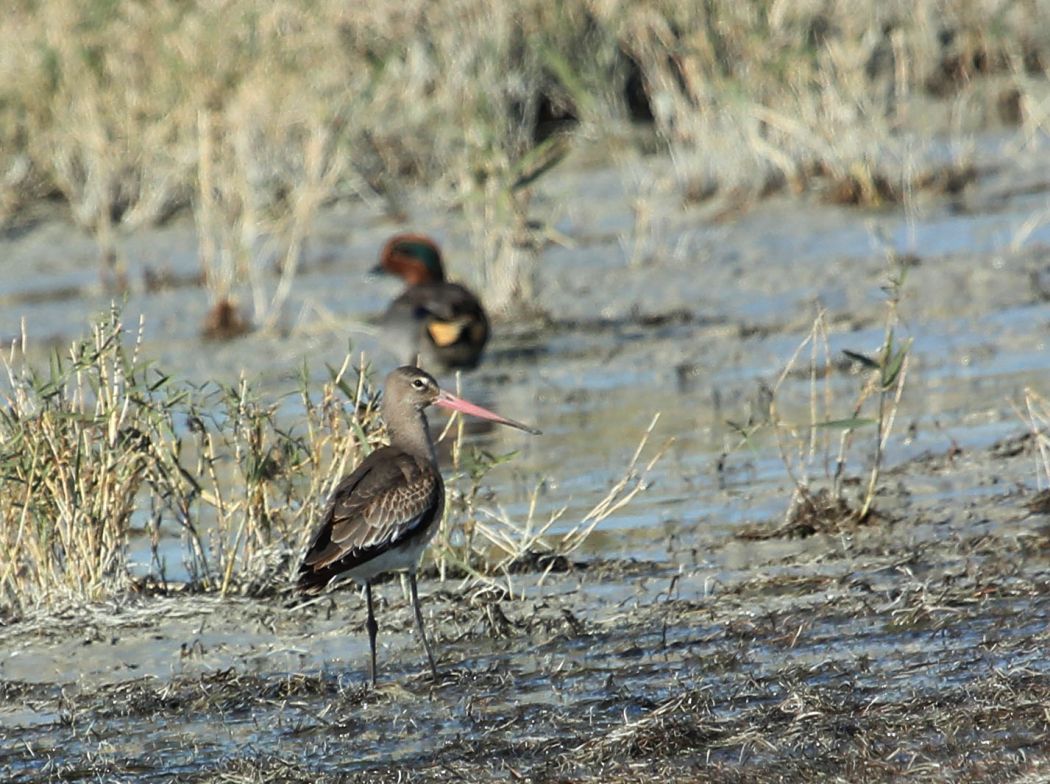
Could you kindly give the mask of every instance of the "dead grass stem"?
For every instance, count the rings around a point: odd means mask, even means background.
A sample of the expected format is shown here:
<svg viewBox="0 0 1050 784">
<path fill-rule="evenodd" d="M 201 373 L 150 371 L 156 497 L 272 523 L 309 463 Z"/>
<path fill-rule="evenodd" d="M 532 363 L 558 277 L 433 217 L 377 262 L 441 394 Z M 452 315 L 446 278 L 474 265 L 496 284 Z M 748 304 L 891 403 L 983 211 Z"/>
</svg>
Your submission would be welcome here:
<svg viewBox="0 0 1050 784">
<path fill-rule="evenodd" d="M 866 522 L 871 514 L 884 465 L 886 444 L 891 435 L 904 392 L 912 340 L 897 337 L 900 324 L 899 309 L 906 279 L 907 261 L 892 251 L 887 252 L 888 275 L 884 287 L 886 309 L 881 346 L 872 354 L 848 350 L 844 352 L 849 361 L 861 368 L 864 378 L 847 413 L 841 413 L 841 400 L 831 385 L 835 369 L 829 345 L 828 325 L 823 311 L 819 310 L 810 330 L 786 362 L 768 393 L 768 411 L 755 412 L 747 423 L 734 425 L 742 446 L 761 433 L 771 431 L 794 490 L 778 533 L 807 535 L 819 531 L 837 531 L 844 525 Z M 785 381 L 803 376 L 808 379 L 807 421 L 793 420 L 783 415 L 781 403 Z M 857 433 L 872 432 L 872 439 L 861 439 L 859 446 L 865 453 L 867 477 L 857 498 L 849 498 L 846 489 L 849 467 L 856 462 Z M 800 369 L 798 364 L 808 350 L 808 365 Z M 832 445 L 832 433 L 838 433 L 837 448 Z"/>
<path fill-rule="evenodd" d="M 936 132 L 958 139 L 999 122 L 1020 123 L 1022 143 L 1031 143 L 1047 125 L 1047 16 L 1040 3 L 1003 5 L 995 0 L 873 4 L 859 11 L 854 3 L 744 5 L 726 0 L 688 7 L 673 1 L 612 3 L 578 0 L 553 5 L 539 0 L 403 0 L 374 7 L 323 0 L 310 4 L 248 0 L 190 6 L 165 0 L 128 4 L 58 0 L 42 4 L 17 0 L 0 23 L 0 221 L 13 218 L 43 196 L 60 193 L 78 223 L 97 238 L 106 281 L 122 287 L 131 271 L 121 249 L 124 234 L 190 208 L 197 222 L 202 267 L 215 302 L 251 298 L 254 323 L 271 329 L 288 297 L 316 209 L 330 199 L 363 194 L 384 199 L 395 213 L 406 186 L 427 185 L 429 199 L 465 213 L 475 245 L 474 264 L 458 276 L 480 284 L 496 312 L 532 302 L 537 244 L 549 233 L 530 188 L 577 141 L 621 136 L 629 123 L 648 121 L 673 160 L 686 197 L 751 194 L 819 187 L 838 202 L 871 205 L 898 200 L 914 188 L 959 189 L 973 176 L 968 144 L 956 143 L 947 159 L 922 162 Z"/>
<path fill-rule="evenodd" d="M 490 507 L 475 504 L 478 482 L 483 474 L 475 474 L 466 497 L 470 500 L 463 516 L 463 535 L 455 538 L 446 534 L 439 542 L 435 558 L 443 575 L 452 568 L 479 582 L 498 587 L 512 596 L 517 595 L 512 575 L 521 571 L 539 573 L 540 584 L 552 570 L 563 570 L 569 563 L 568 558 L 582 546 L 598 525 L 625 507 L 647 489 L 652 470 L 674 441 L 669 439 L 653 451 L 648 458 L 643 458 L 659 417 L 657 413 L 650 422 L 620 477 L 602 498 L 564 531 L 553 533 L 555 526 L 563 522 L 567 507 L 552 509 L 544 519 L 537 519 L 542 481 L 530 492 L 528 508 L 519 520 L 500 506 Z"/>
<path fill-rule="evenodd" d="M 1050 489 L 1050 401 L 1028 386 L 1024 389 L 1025 413 L 1031 433 L 1035 440 L 1036 478 L 1037 486 L 1040 491 Z"/>
<path fill-rule="evenodd" d="M 175 381 L 140 355 L 141 330 L 129 336 L 115 308 L 95 325 L 90 339 L 74 342 L 65 358 L 56 351 L 45 374 L 24 362 L 26 337 L 2 359 L 7 378 L 0 410 L 0 610 L 17 617 L 36 607 L 105 599 L 133 589 L 167 592 L 183 587 L 220 594 L 267 594 L 283 591 L 293 578 L 297 561 L 335 486 L 383 437 L 371 371 L 363 355 L 355 365 L 349 354 L 324 383 L 314 383 L 304 365 L 296 393 L 276 400 L 261 397 L 246 377 L 229 387 L 212 384 L 197 387 Z M 464 444 L 461 422 L 453 448 L 456 470 L 448 481 L 450 503 L 435 555 L 442 576 L 469 574 L 480 580 L 505 579 L 529 557 L 539 557 L 530 568 L 542 574 L 564 562 L 602 522 L 641 494 L 666 444 L 647 459 L 643 458 L 656 421 L 654 417 L 622 475 L 603 499 L 562 535 L 549 533 L 565 512 L 558 510 L 538 524 L 538 487 L 521 522 L 504 510 L 491 490 L 481 490 L 489 469 L 513 456 L 494 456 Z M 182 537 L 180 580 L 170 579 L 172 567 L 165 559 L 173 533 Z M 131 540 L 150 542 L 150 564 L 131 564 Z M 479 504 L 481 498 L 492 498 L 497 512 Z"/>
</svg>

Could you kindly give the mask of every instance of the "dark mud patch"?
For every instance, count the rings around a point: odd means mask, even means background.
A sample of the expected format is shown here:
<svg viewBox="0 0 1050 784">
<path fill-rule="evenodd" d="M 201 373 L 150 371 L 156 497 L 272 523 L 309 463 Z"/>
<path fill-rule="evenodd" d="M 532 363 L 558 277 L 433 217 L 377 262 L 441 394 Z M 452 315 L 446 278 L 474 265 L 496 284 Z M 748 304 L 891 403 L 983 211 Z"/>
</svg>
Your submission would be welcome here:
<svg viewBox="0 0 1050 784">
<path fill-rule="evenodd" d="M 202 715 L 215 715 L 230 719 L 265 707 L 279 708 L 296 699 L 338 699 L 345 703 L 358 702 L 364 693 L 363 686 L 353 687 L 338 678 L 298 673 L 277 677 L 264 677 L 247 674 L 228 668 L 191 677 L 181 677 L 165 682 L 153 677 L 107 685 L 100 688 L 63 694 L 57 707 L 63 712 L 65 721 L 73 726 L 86 718 L 92 721 L 102 718 L 136 718 L 147 719 L 157 716 L 183 716 L 188 719 Z"/>
<path fill-rule="evenodd" d="M 227 599 L 198 595 L 128 597 L 126 602 L 23 622 L 0 630 L 0 779 L 13 782 L 132 780 L 165 782 L 364 781 L 800 781 L 983 781 L 1000 778 L 1041 779 L 1050 765 L 1050 539 L 1041 514 L 1024 507 L 1040 496 L 1016 491 L 1031 467 L 1031 454 L 988 446 L 943 460 L 917 459 L 896 466 L 878 501 L 892 519 L 809 535 L 797 549 L 757 549 L 737 567 L 690 558 L 698 529 L 677 532 L 683 546 L 666 560 L 573 558 L 569 569 L 545 571 L 545 560 L 499 584 L 421 583 L 424 608 L 441 671 L 434 683 L 414 635 L 410 605 L 396 580 L 377 586 L 380 685 L 367 687 L 363 602 L 354 590 L 342 590 L 304 607 L 288 608 L 279 599 Z"/>
<path fill-rule="evenodd" d="M 366 687 L 360 646 L 350 657 L 312 656 L 332 630 L 351 639 L 360 637 L 361 607 L 355 594 L 337 595 L 334 613 L 315 606 L 299 616 L 266 602 L 208 606 L 229 628 L 248 626 L 247 607 L 275 629 L 274 639 L 307 652 L 301 671 L 248 670 L 252 645 L 233 657 L 242 664 L 197 672 L 58 686 L 13 679 L 0 682 L 0 769 L 9 782 L 116 779 L 201 782 L 325 781 L 696 781 L 910 780 L 981 781 L 993 776 L 1040 776 L 1050 762 L 1050 664 L 1050 564 L 1046 550 L 1002 530 L 978 536 L 942 535 L 920 543 L 896 526 L 860 530 L 858 543 L 843 553 L 840 542 L 813 537 L 810 551 L 706 588 L 706 569 L 653 563 L 596 576 L 597 569 L 563 573 L 523 596 L 491 591 L 433 590 L 425 596 L 442 672 L 436 684 L 427 674 L 411 628 L 410 610 L 393 583 L 383 586 L 379 689 Z M 168 625 L 160 616 L 144 636 Z"/>
<path fill-rule="evenodd" d="M 877 691 L 856 688 L 851 671 L 828 668 L 822 674 L 830 683 L 817 687 L 806 682 L 813 673 L 756 684 L 734 696 L 743 709 L 728 717 L 705 691 L 686 692 L 663 703 L 646 716 L 582 747 L 582 758 L 611 778 L 630 779 L 634 761 L 656 758 L 664 761 L 650 772 L 674 780 L 686 780 L 689 775 L 712 776 L 722 781 L 815 780 L 838 777 L 853 781 L 881 781 L 900 774 L 938 778 L 956 776 L 955 781 L 983 780 L 992 773 L 1016 775 L 1039 770 L 1039 765 L 1025 759 L 1024 749 L 1045 746 L 1046 734 L 1041 729 L 1041 706 L 1050 694 L 1047 684 L 1029 674 L 992 676 L 966 693 L 943 695 L 916 694 L 901 700 L 880 700 Z M 1014 721 L 1033 729 L 1009 749 L 1007 759 L 995 748 L 1004 732 L 1010 732 Z M 744 757 L 750 760 L 747 771 L 739 763 Z"/>
<path fill-rule="evenodd" d="M 835 534 L 854 529 L 858 526 L 888 521 L 870 507 L 864 514 L 843 497 L 834 494 L 825 487 L 815 492 L 799 492 L 783 523 L 772 525 L 746 526 L 737 536 L 742 539 L 756 541 L 779 538 L 806 538 L 819 533 Z"/>
</svg>

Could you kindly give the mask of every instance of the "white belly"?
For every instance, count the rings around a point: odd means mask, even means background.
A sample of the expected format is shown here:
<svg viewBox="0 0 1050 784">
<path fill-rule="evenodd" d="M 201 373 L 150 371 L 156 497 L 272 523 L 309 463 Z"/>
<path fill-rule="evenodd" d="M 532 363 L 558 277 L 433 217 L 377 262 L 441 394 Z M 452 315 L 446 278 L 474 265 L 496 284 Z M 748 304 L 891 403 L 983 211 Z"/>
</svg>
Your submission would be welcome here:
<svg viewBox="0 0 1050 784">
<path fill-rule="evenodd" d="M 424 535 L 417 537 L 401 546 L 387 550 L 366 562 L 344 573 L 357 582 L 362 584 L 388 572 L 403 571 L 415 571 L 417 567 L 422 554 L 432 538 L 438 526 L 433 524 Z"/>
</svg>

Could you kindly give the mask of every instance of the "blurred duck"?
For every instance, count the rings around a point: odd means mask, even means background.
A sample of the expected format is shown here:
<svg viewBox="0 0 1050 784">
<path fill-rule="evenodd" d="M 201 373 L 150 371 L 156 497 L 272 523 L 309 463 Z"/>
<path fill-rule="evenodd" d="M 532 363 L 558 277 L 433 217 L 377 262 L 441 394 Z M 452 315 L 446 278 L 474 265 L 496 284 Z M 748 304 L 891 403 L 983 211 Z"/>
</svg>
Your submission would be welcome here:
<svg viewBox="0 0 1050 784">
<path fill-rule="evenodd" d="M 441 253 L 434 241 L 423 234 L 397 234 L 388 241 L 381 252 L 379 264 L 374 271 L 400 276 L 407 285 L 405 291 L 392 302 L 381 321 L 385 342 L 400 360 L 412 365 L 439 369 L 474 368 L 478 363 L 489 335 L 488 319 L 480 302 L 473 293 L 461 285 L 445 281 Z"/>
</svg>

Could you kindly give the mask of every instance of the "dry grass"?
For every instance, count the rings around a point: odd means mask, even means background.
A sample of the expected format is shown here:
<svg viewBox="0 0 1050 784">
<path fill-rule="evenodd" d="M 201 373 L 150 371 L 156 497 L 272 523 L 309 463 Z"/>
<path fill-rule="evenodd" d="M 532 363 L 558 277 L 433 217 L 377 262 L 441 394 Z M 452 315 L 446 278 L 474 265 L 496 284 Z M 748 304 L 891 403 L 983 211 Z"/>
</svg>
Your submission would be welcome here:
<svg viewBox="0 0 1050 784">
<path fill-rule="evenodd" d="M 91 338 L 75 345 L 67 360 L 54 353 L 49 374 L 42 378 L 17 365 L 14 346 L 5 362 L 10 388 L 0 412 L 3 484 L 0 502 L 4 558 L 0 579 L 0 596 L 5 604 L 16 606 L 69 594 L 98 599 L 108 590 L 126 585 L 123 567 L 126 543 L 139 492 L 156 474 L 150 455 L 152 439 L 169 424 L 159 394 L 137 395 L 145 381 L 134 347 L 128 352 L 121 344 L 121 327 L 114 313 L 109 321 L 98 324 Z"/>
<path fill-rule="evenodd" d="M 246 378 L 230 388 L 209 384 L 199 388 L 176 382 L 139 355 L 139 335 L 128 335 L 115 309 L 96 325 L 90 338 L 73 344 L 65 358 L 56 351 L 46 374 L 24 363 L 25 339 L 2 359 L 7 378 L 0 401 L 0 612 L 16 617 L 35 607 L 104 599 L 134 588 L 163 592 L 185 588 L 216 593 L 267 594 L 283 590 L 294 575 L 297 559 L 337 483 L 385 436 L 376 405 L 378 398 L 365 357 L 347 357 L 324 384 L 312 383 L 305 365 L 293 400 L 261 398 Z M 622 478 L 588 514 L 564 534 L 552 538 L 547 532 L 562 514 L 554 513 L 545 525 L 536 525 L 536 496 L 523 522 L 504 512 L 488 512 L 478 499 L 488 499 L 499 508 L 499 497 L 484 484 L 488 471 L 500 461 L 464 445 L 462 428 L 456 429 L 453 450 L 457 469 L 448 479 L 448 512 L 434 557 L 443 576 L 451 569 L 484 582 L 523 570 L 526 558 L 547 555 L 538 572 L 577 549 L 599 523 L 631 501 L 647 485 L 647 477 L 663 450 L 641 464 L 650 426 Z M 189 583 L 173 582 L 160 543 L 176 532 L 182 537 L 182 561 Z M 136 537 L 153 543 L 147 578 L 133 578 L 129 569 L 128 543 Z"/>
<path fill-rule="evenodd" d="M 329 199 L 381 196 L 392 214 L 402 214 L 405 188 L 423 184 L 436 202 L 464 212 L 476 247 L 475 266 L 459 275 L 481 285 L 494 311 L 531 304 L 536 248 L 547 233 L 530 197 L 532 183 L 560 160 L 569 145 L 557 133 L 574 129 L 575 140 L 619 136 L 632 119 L 647 119 L 674 160 L 686 200 L 727 192 L 739 198 L 818 185 L 834 200 L 870 205 L 900 199 L 915 188 L 959 189 L 973 176 L 966 135 L 1000 121 L 1019 122 L 1025 142 L 1047 128 L 1048 19 L 1046 3 L 1006 4 L 994 0 L 906 3 L 741 4 L 724 0 L 702 4 L 519 0 L 402 0 L 373 7 L 323 0 L 309 5 L 244 0 L 190 6 L 165 0 L 128 3 L 18 0 L 0 21 L 0 221 L 14 218 L 44 196 L 60 194 L 79 224 L 96 235 L 107 281 L 121 287 L 129 273 L 120 236 L 190 207 L 198 225 L 202 268 L 214 302 L 251 303 L 251 321 L 266 328 L 277 324 L 316 210 Z M 954 145 L 946 160 L 926 160 L 933 133 L 948 134 Z"/>
<path fill-rule="evenodd" d="M 456 510 L 457 524 L 450 526 L 448 518 L 437 540 L 434 555 L 436 568 L 442 577 L 457 575 L 496 588 L 502 594 L 512 597 L 523 594 L 514 584 L 514 575 L 526 572 L 539 575 L 540 584 L 551 571 L 563 571 L 571 566 L 569 557 L 581 547 L 598 525 L 625 507 L 649 486 L 652 470 L 673 442 L 670 438 L 642 460 L 659 417 L 658 413 L 652 419 L 620 477 L 600 500 L 578 519 L 567 525 L 564 519 L 566 507 L 558 507 L 541 517 L 539 498 L 545 480 L 541 480 L 530 494 L 528 509 L 523 519 L 517 519 L 500 506 L 498 498 L 492 499 L 493 505 L 483 504 L 478 485 L 490 467 L 502 461 L 475 451 L 466 459 L 458 458 L 460 471 L 453 478 L 450 506 Z"/>
<path fill-rule="evenodd" d="M 841 397 L 831 387 L 837 369 L 843 366 L 831 356 L 825 312 L 818 312 L 811 329 L 784 366 L 764 400 L 768 408 L 753 413 L 748 423 L 729 423 L 740 436 L 737 449 L 761 434 L 772 432 L 783 463 L 794 488 L 783 524 L 773 531 L 748 531 L 747 537 L 763 538 L 772 535 L 809 535 L 817 531 L 836 532 L 844 526 L 867 522 L 874 511 L 873 505 L 884 466 L 885 451 L 905 389 L 912 339 L 901 339 L 898 333 L 901 323 L 899 309 L 904 290 L 909 260 L 887 249 L 888 276 L 883 287 L 886 308 L 881 345 L 874 352 L 844 351 L 847 362 L 860 371 L 861 385 L 847 411 L 843 411 Z M 788 378 L 808 378 L 808 417 L 803 421 L 784 416 L 781 389 Z M 859 485 L 859 492 L 850 492 L 848 484 Z M 808 363 L 800 367 L 801 360 L 808 351 Z M 867 479 L 855 478 L 864 471 Z"/>
<path fill-rule="evenodd" d="M 665 137 L 676 162 L 684 194 L 711 194 L 727 189 L 755 197 L 785 189 L 796 191 L 818 184 L 832 201 L 872 206 L 900 200 L 911 189 L 963 187 L 971 168 L 965 143 L 941 164 L 924 160 L 931 133 L 971 133 L 996 121 L 990 98 L 1023 82 L 1026 96 L 1045 89 L 1043 63 L 1023 53 L 1032 51 L 1028 31 L 1046 24 L 1038 9 L 969 0 L 945 4 L 881 3 L 859 10 L 855 3 L 706 4 L 702 12 L 687 6 L 630 7 L 619 29 L 630 32 L 622 39 L 646 77 L 658 132 Z M 1020 111 L 1026 123 L 1035 121 L 1030 112 Z M 1002 27 L 977 22 L 994 18 Z"/>
<path fill-rule="evenodd" d="M 334 484 L 380 436 L 365 367 L 348 383 L 350 359 L 316 390 L 304 376 L 299 393 L 302 418 L 293 425 L 281 420 L 277 403 L 260 400 L 245 379 L 233 388 L 181 386 L 142 358 L 115 311 L 97 324 L 90 339 L 73 343 L 67 359 L 55 352 L 48 373 L 39 374 L 21 361 L 21 347 L 13 347 L 4 363 L 8 381 L 0 414 L 0 470 L 5 478 L 0 496 L 0 545 L 4 554 L 0 576 L 0 606 L 16 615 L 36 605 L 54 605 L 73 599 L 98 600 L 143 583 L 130 578 L 127 549 L 131 536 L 149 536 L 154 548 L 148 584 L 166 590 L 168 566 L 157 553 L 162 537 L 181 532 L 190 587 L 216 592 L 270 590 L 289 576 L 293 555 L 300 550 Z"/>
<path fill-rule="evenodd" d="M 201 264 L 215 302 L 251 298 L 256 323 L 271 327 L 280 312 L 316 208 L 334 197 L 380 194 L 397 213 L 402 186 L 427 182 L 437 198 L 471 216 L 486 263 L 474 276 L 489 286 L 496 311 L 518 294 L 529 296 L 529 260 L 517 254 L 526 245 L 523 189 L 551 163 L 532 149 L 540 101 L 557 89 L 544 65 L 545 54 L 578 50 L 585 6 L 560 11 L 538 2 L 511 5 L 475 0 L 442 3 L 402 2 L 373 9 L 324 0 L 307 9 L 293 2 L 265 4 L 247 0 L 193 7 L 157 0 L 129 5 L 58 0 L 42 4 L 20 3 L 0 21 L 0 112 L 4 120 L 5 217 L 25 206 L 18 194 L 60 192 L 79 224 L 94 233 L 114 284 L 123 285 L 127 272 L 119 235 L 191 205 L 199 231 Z M 280 269 L 278 282 L 266 284 L 272 265 Z M 579 71 L 574 61 L 563 65 L 567 73 Z"/>
<path fill-rule="evenodd" d="M 1035 441 L 1036 471 L 1036 484 L 1040 491 L 1050 490 L 1050 401 L 1031 388 L 1026 388 L 1024 396 L 1025 406 L 1023 417 L 1029 424 L 1030 432 Z"/>
</svg>

